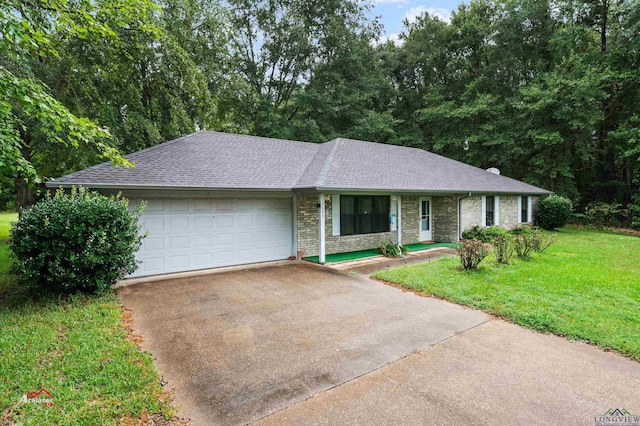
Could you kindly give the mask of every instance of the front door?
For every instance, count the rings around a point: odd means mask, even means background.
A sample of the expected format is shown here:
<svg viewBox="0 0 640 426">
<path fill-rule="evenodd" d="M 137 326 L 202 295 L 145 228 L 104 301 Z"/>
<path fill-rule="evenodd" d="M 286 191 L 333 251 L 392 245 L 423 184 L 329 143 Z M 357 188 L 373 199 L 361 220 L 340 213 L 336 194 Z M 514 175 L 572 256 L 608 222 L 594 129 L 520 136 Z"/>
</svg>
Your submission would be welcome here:
<svg viewBox="0 0 640 426">
<path fill-rule="evenodd" d="M 419 237 L 420 241 L 432 241 L 432 222 L 431 224 L 432 213 L 431 198 L 427 197 L 425 198 L 420 198 L 420 212 L 419 233 Z"/>
</svg>

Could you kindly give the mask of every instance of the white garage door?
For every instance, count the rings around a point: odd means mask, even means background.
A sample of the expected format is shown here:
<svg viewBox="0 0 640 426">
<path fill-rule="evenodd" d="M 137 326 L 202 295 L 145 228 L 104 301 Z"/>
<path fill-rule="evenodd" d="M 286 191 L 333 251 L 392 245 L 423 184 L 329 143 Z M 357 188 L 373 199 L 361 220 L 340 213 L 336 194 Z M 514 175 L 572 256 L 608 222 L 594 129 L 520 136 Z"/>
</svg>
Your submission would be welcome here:
<svg viewBox="0 0 640 426">
<path fill-rule="evenodd" d="M 141 218 L 142 231 L 149 233 L 137 254 L 137 259 L 141 261 L 139 268 L 132 276 L 142 276 L 285 259 L 293 254 L 292 199 L 152 199 L 147 201 L 147 206 Z M 140 200 L 132 200 L 132 207 Z"/>
</svg>

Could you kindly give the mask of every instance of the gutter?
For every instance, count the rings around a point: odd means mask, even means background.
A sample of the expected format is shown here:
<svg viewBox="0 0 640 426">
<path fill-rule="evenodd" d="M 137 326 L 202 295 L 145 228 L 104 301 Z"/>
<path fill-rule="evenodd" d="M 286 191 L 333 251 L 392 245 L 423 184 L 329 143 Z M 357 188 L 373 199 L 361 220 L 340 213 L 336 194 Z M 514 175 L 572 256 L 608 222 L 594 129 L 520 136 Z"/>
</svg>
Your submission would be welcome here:
<svg viewBox="0 0 640 426">
<path fill-rule="evenodd" d="M 196 191 L 219 191 L 223 192 L 240 191 L 273 192 L 292 192 L 291 188 L 261 188 L 239 187 L 221 187 L 199 186 L 165 186 L 154 184 L 140 184 L 136 185 L 99 183 L 85 183 L 79 182 L 69 183 L 50 181 L 45 183 L 46 188 L 61 188 L 84 187 L 94 189 L 107 189 L 130 190 L 173 190 Z"/>
<path fill-rule="evenodd" d="M 429 196 L 449 195 L 469 191 L 462 189 L 440 190 L 410 189 L 376 188 L 354 188 L 324 187 L 320 186 L 310 187 L 286 187 L 282 188 L 248 187 L 223 187 L 201 186 L 176 186 L 152 184 L 135 184 L 80 182 L 61 182 L 52 180 L 45 183 L 46 188 L 61 188 L 84 187 L 92 189 L 137 190 L 169 190 L 192 191 L 218 191 L 223 192 L 244 191 L 267 192 L 285 192 L 337 194 L 365 194 L 369 193 L 378 194 L 403 194 L 407 195 L 418 194 L 431 195 Z M 553 194 L 547 191 L 509 191 L 495 192 L 479 190 L 474 190 L 474 193 L 480 193 L 490 195 L 524 195 L 541 196 Z M 473 192 L 468 192 L 468 195 L 459 200 L 470 197 Z"/>
<path fill-rule="evenodd" d="M 359 188 L 347 187 L 343 188 L 337 187 L 319 187 L 293 187 L 293 191 L 304 193 L 346 194 L 365 194 L 370 193 L 391 194 L 389 193 L 406 195 L 415 194 L 423 194 L 427 196 L 454 195 L 458 193 L 463 193 L 467 192 L 470 195 L 463 197 L 466 198 L 473 193 L 487 195 L 503 195 L 507 196 L 518 195 L 528 195 L 543 196 L 551 193 L 545 190 L 531 191 L 520 190 L 508 191 L 489 191 L 481 189 L 473 189 L 471 193 L 469 189 L 458 188 L 460 189 L 437 190 L 419 189 L 383 188 Z"/>
</svg>

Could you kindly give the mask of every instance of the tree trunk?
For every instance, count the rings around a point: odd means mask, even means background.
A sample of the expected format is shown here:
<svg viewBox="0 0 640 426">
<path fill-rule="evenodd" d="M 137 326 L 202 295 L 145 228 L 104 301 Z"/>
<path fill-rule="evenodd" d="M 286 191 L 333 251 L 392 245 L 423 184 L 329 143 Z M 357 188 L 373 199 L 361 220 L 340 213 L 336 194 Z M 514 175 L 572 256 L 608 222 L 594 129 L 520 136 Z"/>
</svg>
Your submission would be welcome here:
<svg viewBox="0 0 640 426">
<path fill-rule="evenodd" d="M 607 49 L 607 35 L 608 15 L 610 6 L 608 0 L 603 0 L 602 5 L 600 25 L 600 37 L 601 51 L 606 53 Z"/>
<path fill-rule="evenodd" d="M 34 194 L 33 187 L 30 183 L 28 177 L 22 173 L 18 172 L 15 179 L 15 184 L 17 200 L 17 206 L 19 210 L 33 204 L 34 198 Z M 31 162 L 31 153 L 30 146 L 31 138 L 28 132 L 26 131 L 21 133 L 23 143 L 21 147 L 22 156 L 26 161 Z"/>
<path fill-rule="evenodd" d="M 633 179 L 633 172 L 632 161 L 628 157 L 625 161 L 624 172 L 625 188 L 625 192 L 623 202 L 626 206 L 631 203 Z"/>
<path fill-rule="evenodd" d="M 33 189 L 28 183 L 26 177 L 19 173 L 16 177 L 15 183 L 17 199 L 17 205 L 18 209 L 29 207 L 33 203 L 34 197 Z"/>
</svg>

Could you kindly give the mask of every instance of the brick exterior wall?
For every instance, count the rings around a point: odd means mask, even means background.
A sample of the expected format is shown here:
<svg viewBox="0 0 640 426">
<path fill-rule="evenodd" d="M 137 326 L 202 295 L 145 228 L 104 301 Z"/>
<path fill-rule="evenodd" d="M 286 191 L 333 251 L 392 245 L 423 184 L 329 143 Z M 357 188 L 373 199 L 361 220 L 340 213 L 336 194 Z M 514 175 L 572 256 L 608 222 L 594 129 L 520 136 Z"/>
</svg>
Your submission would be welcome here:
<svg viewBox="0 0 640 426">
<path fill-rule="evenodd" d="M 458 197 L 454 195 L 450 196 L 446 196 L 432 197 L 432 204 L 433 217 L 432 221 L 433 239 L 438 242 L 458 242 Z"/>
<path fill-rule="evenodd" d="M 499 196 L 499 226 L 507 229 L 511 229 L 519 224 L 518 197 L 519 196 Z"/>
<path fill-rule="evenodd" d="M 481 196 L 471 196 L 473 197 L 464 198 L 461 202 L 461 232 L 467 229 L 469 229 L 477 225 L 481 227 L 482 200 Z"/>
<path fill-rule="evenodd" d="M 318 195 L 297 195 L 297 241 L 298 257 L 317 256 L 319 251 L 318 232 L 319 228 L 318 217 Z M 325 234 L 326 254 L 345 252 L 375 248 L 383 242 L 397 242 L 397 231 L 379 233 L 343 236 L 332 236 L 332 200 L 326 200 L 325 204 L 326 214 Z M 433 213 L 432 223 L 433 237 L 434 241 L 443 242 L 458 242 L 458 195 L 431 197 Z M 401 215 L 402 243 L 409 244 L 419 242 L 419 196 L 402 196 Z M 481 224 L 482 201 L 480 196 L 472 196 L 462 200 L 461 220 L 462 230 Z M 518 207 L 517 196 L 500 196 L 500 227 L 511 228 L 518 224 Z M 532 203 L 534 217 L 541 197 L 533 197 Z"/>
<path fill-rule="evenodd" d="M 318 255 L 318 241 L 319 229 L 318 210 L 317 206 L 318 200 L 318 195 L 298 195 L 296 203 L 297 209 L 296 217 L 297 231 L 297 254 L 299 258 L 310 256 Z"/>
<path fill-rule="evenodd" d="M 419 197 L 415 196 L 401 196 L 401 222 L 402 244 L 410 244 L 419 242 L 419 224 L 420 220 L 419 211 Z"/>
<path fill-rule="evenodd" d="M 318 236 L 319 232 L 318 195 L 297 195 L 297 230 L 298 236 L 297 243 L 298 257 L 317 256 L 319 252 L 319 245 Z M 383 242 L 397 242 L 397 232 L 393 231 L 373 234 L 366 234 L 343 236 L 332 236 L 332 203 L 329 199 L 325 204 L 325 250 L 327 254 L 369 249 L 379 246 Z M 418 242 L 419 205 L 418 197 L 403 197 L 401 199 L 401 212 L 402 242 L 408 244 Z"/>
<path fill-rule="evenodd" d="M 385 242 L 397 242 L 397 231 L 392 231 L 380 233 L 339 236 L 333 236 L 332 228 L 333 224 L 332 215 L 332 201 L 330 200 L 325 202 L 326 214 L 325 241 L 325 249 L 327 254 L 337 253 L 369 249 L 374 248 Z M 318 250 L 316 241 L 316 251 Z"/>
<path fill-rule="evenodd" d="M 481 227 L 482 221 L 482 196 L 473 196 L 462 200 L 462 204 L 461 227 L 463 231 L 477 225 Z M 518 207 L 518 196 L 500 196 L 499 201 L 499 226 L 510 229 L 518 225 L 519 214 Z M 532 196 L 532 202 L 533 220 L 535 218 L 540 200 L 540 196 Z"/>
</svg>

